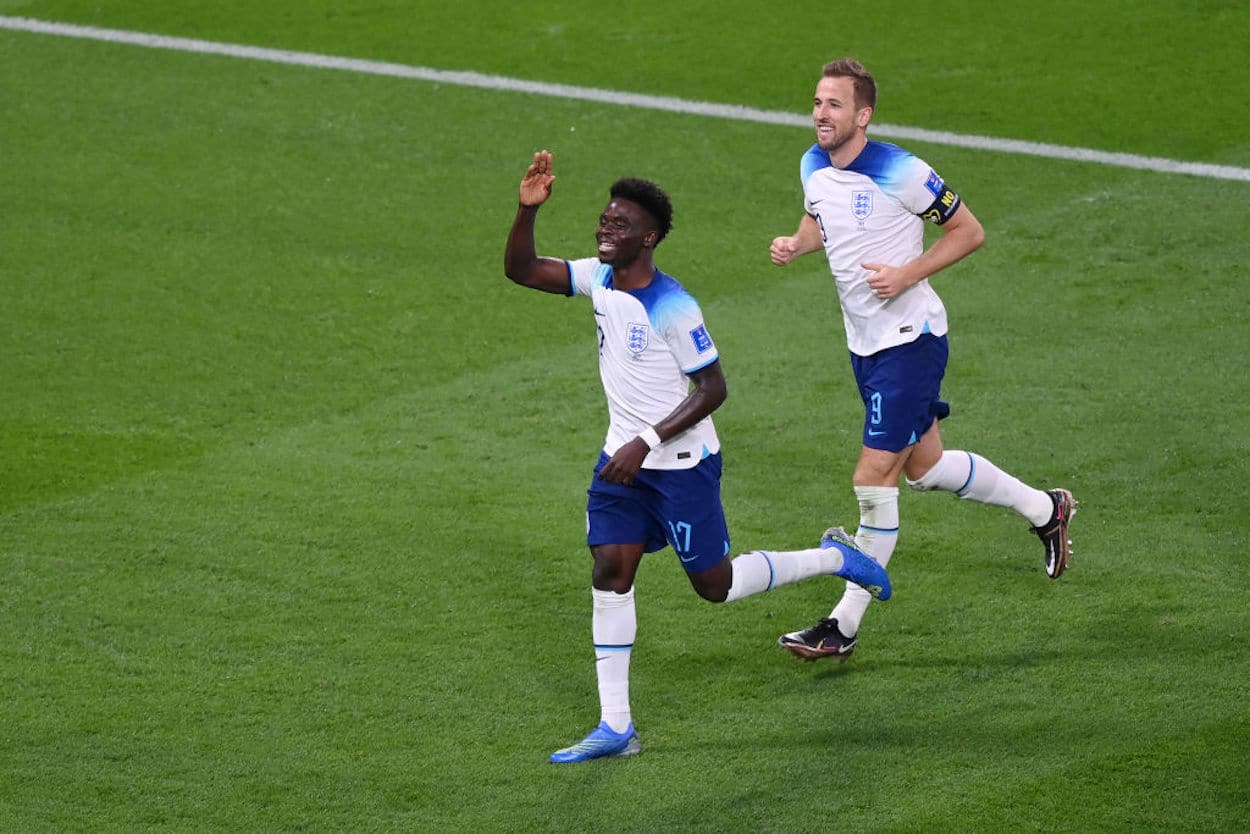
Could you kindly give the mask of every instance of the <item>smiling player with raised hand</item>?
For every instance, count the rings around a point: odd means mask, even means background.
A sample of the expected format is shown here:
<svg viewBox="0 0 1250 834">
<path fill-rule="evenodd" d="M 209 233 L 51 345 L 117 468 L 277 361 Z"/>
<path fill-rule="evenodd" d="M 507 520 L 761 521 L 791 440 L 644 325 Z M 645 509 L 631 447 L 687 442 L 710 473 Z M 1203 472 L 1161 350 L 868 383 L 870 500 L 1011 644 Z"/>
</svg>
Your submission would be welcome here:
<svg viewBox="0 0 1250 834">
<path fill-rule="evenodd" d="M 505 246 L 505 275 L 524 287 L 589 299 L 595 324 L 601 382 L 608 403 L 609 427 L 588 491 L 586 539 L 592 555 L 592 629 L 601 711 L 601 723 L 580 742 L 551 754 L 551 762 L 566 763 L 639 753 L 642 746 L 632 721 L 629 697 L 629 665 L 636 632 L 634 580 L 644 554 L 671 545 L 698 596 L 713 602 L 733 601 L 812 576 L 835 575 L 867 588 L 875 598 L 888 599 L 892 590 L 884 569 L 860 551 L 839 527 L 827 530 L 818 547 L 791 552 L 755 551 L 729 559 L 730 540 L 720 495 L 721 446 L 710 415 L 726 400 L 727 389 L 720 358 L 696 300 L 672 277 L 655 267 L 652 254 L 672 228 L 670 197 L 653 182 L 632 178 L 617 179 L 597 223 L 597 257 L 569 260 L 537 256 L 533 229 L 539 208 L 550 196 L 554 178 L 552 154 L 544 150 L 535 154 L 519 187 L 520 204 Z"/>
</svg>

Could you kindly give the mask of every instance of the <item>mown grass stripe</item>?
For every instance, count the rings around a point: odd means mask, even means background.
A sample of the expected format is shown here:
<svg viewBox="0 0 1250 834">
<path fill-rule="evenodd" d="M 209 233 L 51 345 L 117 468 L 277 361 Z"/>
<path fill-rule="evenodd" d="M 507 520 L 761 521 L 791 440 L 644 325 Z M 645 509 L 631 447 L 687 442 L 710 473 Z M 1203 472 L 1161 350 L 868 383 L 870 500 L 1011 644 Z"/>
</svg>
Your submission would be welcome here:
<svg viewBox="0 0 1250 834">
<path fill-rule="evenodd" d="M 809 127 L 811 122 L 808 115 L 725 104 L 520 79 L 468 71 L 451 71 L 393 63 L 103 28 L 0 15 L 0 29 L 86 39 L 164 49 L 417 80 L 459 86 L 532 94 L 685 114 L 796 127 Z M 1250 182 L 1250 169 L 1246 168 L 1027 141 L 957 133 L 878 123 L 873 126 L 873 136 L 1015 154 L 1208 178 Z"/>
</svg>

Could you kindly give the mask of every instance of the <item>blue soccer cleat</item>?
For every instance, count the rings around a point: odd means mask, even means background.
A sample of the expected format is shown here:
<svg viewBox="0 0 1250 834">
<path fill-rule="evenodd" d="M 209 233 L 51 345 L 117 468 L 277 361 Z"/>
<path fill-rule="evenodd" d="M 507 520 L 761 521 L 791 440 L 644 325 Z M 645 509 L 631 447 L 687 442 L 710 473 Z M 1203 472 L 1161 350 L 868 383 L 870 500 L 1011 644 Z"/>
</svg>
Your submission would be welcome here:
<svg viewBox="0 0 1250 834">
<path fill-rule="evenodd" d="M 890 580 L 886 571 L 878 562 L 859 549 L 852 538 L 840 527 L 830 527 L 822 536 L 820 544 L 821 549 L 837 548 L 843 555 L 843 567 L 834 574 L 864 588 L 875 599 L 886 601 L 892 596 L 892 590 Z"/>
<path fill-rule="evenodd" d="M 581 741 L 574 745 L 557 751 L 550 756 L 551 763 L 572 763 L 586 761 L 597 758 L 634 755 L 642 752 L 640 739 L 632 723 L 621 733 L 614 732 L 605 721 L 598 726 Z"/>
</svg>

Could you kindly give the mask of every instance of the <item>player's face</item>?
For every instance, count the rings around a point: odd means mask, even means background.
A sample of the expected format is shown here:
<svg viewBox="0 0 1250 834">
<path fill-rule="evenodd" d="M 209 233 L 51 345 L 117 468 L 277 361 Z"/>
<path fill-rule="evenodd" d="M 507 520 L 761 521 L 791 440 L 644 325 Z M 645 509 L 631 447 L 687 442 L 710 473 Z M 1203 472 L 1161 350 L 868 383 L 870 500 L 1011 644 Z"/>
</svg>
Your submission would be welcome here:
<svg viewBox="0 0 1250 834">
<path fill-rule="evenodd" d="M 813 104 L 813 119 L 817 136 L 817 144 L 822 150 L 833 153 L 855 138 L 861 129 L 865 128 L 871 115 L 871 108 L 857 109 L 854 93 L 854 79 L 847 77 L 823 77 L 817 86 Z"/>
<path fill-rule="evenodd" d="M 596 238 L 598 245 L 598 256 L 601 262 L 608 263 L 616 267 L 624 267 L 633 263 L 644 249 L 654 245 L 655 233 L 654 224 L 647 212 L 631 201 L 615 197 L 608 204 L 600 216 Z"/>
</svg>

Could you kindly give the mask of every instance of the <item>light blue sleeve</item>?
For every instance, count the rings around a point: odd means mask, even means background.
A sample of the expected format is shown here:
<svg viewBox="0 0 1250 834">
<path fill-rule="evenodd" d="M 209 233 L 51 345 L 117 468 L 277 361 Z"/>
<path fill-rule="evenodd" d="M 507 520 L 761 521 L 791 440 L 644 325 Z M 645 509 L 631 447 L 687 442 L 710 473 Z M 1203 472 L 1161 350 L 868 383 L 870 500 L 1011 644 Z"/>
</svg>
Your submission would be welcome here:
<svg viewBox="0 0 1250 834">
<path fill-rule="evenodd" d="M 565 261 L 570 274 L 571 287 L 569 296 L 578 295 L 590 297 L 595 286 L 604 286 L 611 275 L 611 267 L 601 262 L 595 257 Z"/>
<path fill-rule="evenodd" d="M 718 350 L 708 331 L 697 301 L 686 292 L 671 292 L 664 295 L 649 312 L 653 324 L 669 345 L 682 371 L 687 374 L 692 374 L 719 360 Z"/>
</svg>

